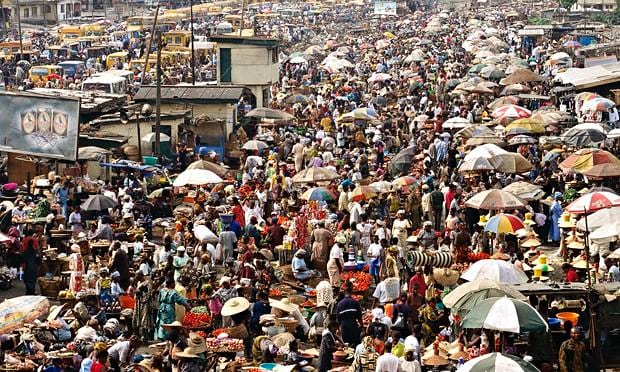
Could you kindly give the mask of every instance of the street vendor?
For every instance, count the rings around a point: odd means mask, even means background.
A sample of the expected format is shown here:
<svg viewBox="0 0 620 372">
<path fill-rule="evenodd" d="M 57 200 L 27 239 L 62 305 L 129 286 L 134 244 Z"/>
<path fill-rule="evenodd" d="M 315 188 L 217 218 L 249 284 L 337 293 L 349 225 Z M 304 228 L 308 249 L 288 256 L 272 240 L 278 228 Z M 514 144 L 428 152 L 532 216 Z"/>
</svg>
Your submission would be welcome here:
<svg viewBox="0 0 620 372">
<path fill-rule="evenodd" d="M 340 275 L 344 268 L 344 263 L 343 250 L 347 241 L 345 235 L 338 235 L 335 240 L 335 244 L 331 248 L 329 256 L 329 260 L 327 263 L 327 270 L 329 277 L 330 282 L 332 286 L 336 287 L 340 286 Z"/>
<path fill-rule="evenodd" d="M 295 253 L 292 260 L 291 265 L 293 271 L 293 275 L 296 279 L 304 281 L 313 277 L 318 276 L 317 272 L 309 269 L 304 258 L 307 252 L 303 249 L 298 249 Z"/>
<path fill-rule="evenodd" d="M 175 319 L 175 304 L 180 304 L 185 306 L 189 311 L 190 307 L 186 298 L 181 297 L 175 289 L 175 280 L 172 278 L 167 278 L 165 284 L 165 288 L 160 290 L 158 299 L 159 307 L 157 321 L 158 326 L 157 335 L 158 339 L 165 339 L 167 332 L 162 326 L 164 324 L 171 324 Z"/>
</svg>

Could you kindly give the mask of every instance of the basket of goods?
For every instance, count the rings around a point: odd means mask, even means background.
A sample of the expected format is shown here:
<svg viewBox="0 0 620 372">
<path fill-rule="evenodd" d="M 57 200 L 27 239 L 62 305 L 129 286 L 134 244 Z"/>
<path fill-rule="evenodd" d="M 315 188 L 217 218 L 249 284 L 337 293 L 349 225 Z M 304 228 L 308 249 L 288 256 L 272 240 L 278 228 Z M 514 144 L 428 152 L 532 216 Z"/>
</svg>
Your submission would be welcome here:
<svg viewBox="0 0 620 372">
<path fill-rule="evenodd" d="M 50 278 L 42 277 L 38 279 L 38 283 L 41 290 L 41 294 L 47 297 L 52 298 L 57 298 L 58 294 L 62 290 L 64 286 L 61 277 L 56 277 Z"/>
<path fill-rule="evenodd" d="M 281 327 L 285 328 L 287 332 L 294 334 L 297 326 L 298 325 L 298 321 L 294 318 L 287 317 L 285 318 L 276 318 L 275 321 L 275 326 L 277 327 Z"/>
<path fill-rule="evenodd" d="M 351 271 L 349 272 L 344 272 L 340 275 L 344 282 L 348 281 L 352 282 L 353 286 L 353 292 L 365 292 L 369 289 L 372 282 L 372 277 L 369 273 L 358 271 Z M 342 289 L 346 289 L 346 283 L 342 283 Z"/>
<path fill-rule="evenodd" d="M 282 298 L 283 294 L 283 293 L 280 289 L 272 288 L 269 293 L 269 297 L 271 298 L 278 299 L 278 300 Z"/>
<path fill-rule="evenodd" d="M 215 338 L 206 338 L 206 346 L 209 352 L 224 352 L 229 353 L 242 351 L 244 348 L 243 340 L 239 339 L 220 337 Z"/>
<path fill-rule="evenodd" d="M 210 326 L 212 319 L 209 312 L 208 307 L 204 306 L 199 306 L 191 309 L 190 311 L 186 312 L 184 317 L 182 321 L 183 326 L 190 329 L 203 328 Z"/>
</svg>

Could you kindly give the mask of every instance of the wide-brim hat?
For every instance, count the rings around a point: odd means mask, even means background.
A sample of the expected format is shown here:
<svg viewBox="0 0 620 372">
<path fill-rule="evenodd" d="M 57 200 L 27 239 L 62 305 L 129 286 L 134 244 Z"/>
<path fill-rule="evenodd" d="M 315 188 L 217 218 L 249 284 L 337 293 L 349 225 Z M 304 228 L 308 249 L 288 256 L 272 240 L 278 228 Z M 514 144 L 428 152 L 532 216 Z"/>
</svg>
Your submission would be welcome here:
<svg viewBox="0 0 620 372">
<path fill-rule="evenodd" d="M 436 282 L 444 286 L 451 286 L 457 283 L 460 276 L 459 272 L 457 270 L 453 270 L 448 268 L 435 268 L 433 271 L 433 277 Z"/>
<path fill-rule="evenodd" d="M 221 316 L 231 316 L 242 312 L 248 309 L 250 305 L 248 300 L 244 297 L 235 297 L 228 300 L 223 306 L 221 312 Z"/>
<path fill-rule="evenodd" d="M 271 300 L 271 305 L 272 307 L 289 313 L 294 311 L 298 309 L 298 305 L 297 305 L 293 303 L 287 298 L 283 298 L 282 300 Z"/>
<path fill-rule="evenodd" d="M 188 342 L 188 351 L 192 354 L 198 354 L 203 353 L 208 351 L 207 347 L 206 346 L 205 339 L 201 336 L 195 333 L 191 333 Z"/>
<path fill-rule="evenodd" d="M 502 260 L 506 261 L 510 259 L 510 256 L 507 254 L 503 252 L 498 252 L 494 254 L 489 258 L 493 259 Z"/>
<path fill-rule="evenodd" d="M 186 347 L 182 352 L 179 352 L 175 353 L 175 356 L 179 358 L 198 358 L 198 355 L 192 352 L 192 350 L 190 347 Z"/>
<path fill-rule="evenodd" d="M 584 249 L 585 247 L 585 242 L 576 240 L 571 242 L 567 245 L 567 248 L 572 249 Z"/>
<path fill-rule="evenodd" d="M 562 213 L 560 221 L 558 222 L 558 226 L 561 228 L 573 228 L 576 226 L 574 222 L 572 221 L 570 217 L 570 213 L 566 212 L 565 212 L 563 213 Z"/>
<path fill-rule="evenodd" d="M 521 245 L 523 247 L 529 248 L 533 247 L 537 247 L 542 245 L 542 243 L 539 239 L 530 237 L 532 238 L 530 238 L 526 239 Z"/>
<path fill-rule="evenodd" d="M 174 322 L 167 324 L 163 324 L 160 326 L 166 330 L 173 328 L 181 328 L 183 327 L 182 323 L 178 321 L 174 321 Z"/>
<path fill-rule="evenodd" d="M 343 235 L 339 235 L 335 238 L 335 242 L 341 244 L 346 244 L 347 240 L 345 236 Z"/>
<path fill-rule="evenodd" d="M 572 267 L 576 269 L 586 269 L 588 264 L 587 263 L 585 260 L 581 259 L 577 261 L 573 263 L 572 262 Z"/>
<path fill-rule="evenodd" d="M 264 257 L 264 259 L 269 260 L 267 261 L 272 261 L 274 260 L 274 256 L 272 252 L 268 249 L 263 248 L 258 251 L 258 253 Z"/>
</svg>

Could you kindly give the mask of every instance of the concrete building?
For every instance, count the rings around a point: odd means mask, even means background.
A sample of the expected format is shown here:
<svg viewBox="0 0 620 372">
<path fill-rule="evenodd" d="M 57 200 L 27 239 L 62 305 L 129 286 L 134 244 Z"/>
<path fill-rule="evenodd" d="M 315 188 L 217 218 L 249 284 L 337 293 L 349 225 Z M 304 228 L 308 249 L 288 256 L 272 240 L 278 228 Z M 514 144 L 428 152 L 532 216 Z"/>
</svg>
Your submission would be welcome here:
<svg viewBox="0 0 620 372">
<path fill-rule="evenodd" d="M 217 59 L 218 63 L 217 78 L 218 84 L 223 85 L 229 84 L 247 86 L 252 92 L 256 99 L 256 107 L 262 107 L 268 105 L 270 98 L 270 86 L 279 79 L 279 40 L 273 38 L 240 36 L 234 35 L 218 35 L 211 37 L 211 41 L 215 42 L 217 46 Z"/>
<path fill-rule="evenodd" d="M 617 4 L 616 0 L 577 0 L 573 5 L 570 10 L 574 12 L 578 12 L 591 11 L 612 12 L 616 10 Z"/>
<path fill-rule="evenodd" d="M 73 20 L 80 19 L 82 11 L 81 0 L 19 0 L 19 13 L 21 22 L 26 24 L 43 25 L 52 25 Z M 16 0 L 11 0 L 11 18 L 12 22 L 17 22 L 17 16 L 18 8 Z"/>
</svg>

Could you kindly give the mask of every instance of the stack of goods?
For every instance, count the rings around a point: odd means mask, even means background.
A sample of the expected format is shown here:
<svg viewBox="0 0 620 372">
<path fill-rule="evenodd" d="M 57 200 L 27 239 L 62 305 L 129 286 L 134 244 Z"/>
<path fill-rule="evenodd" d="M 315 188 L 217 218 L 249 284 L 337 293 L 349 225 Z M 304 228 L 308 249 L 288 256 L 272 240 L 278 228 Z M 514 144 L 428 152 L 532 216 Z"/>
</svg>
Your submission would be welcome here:
<svg viewBox="0 0 620 372">
<path fill-rule="evenodd" d="M 348 272 L 343 272 L 341 275 L 341 279 L 346 282 L 347 281 L 351 281 L 353 285 L 353 292 L 363 292 L 367 291 L 372 283 L 372 276 L 368 273 L 359 271 L 350 271 Z M 342 286 L 343 290 L 345 287 L 345 283 Z"/>
<path fill-rule="evenodd" d="M 211 323 L 211 317 L 207 306 L 200 306 L 192 308 L 189 312 L 186 312 L 182 322 L 183 326 L 191 329 L 198 328 L 203 328 L 208 327 Z"/>
</svg>

